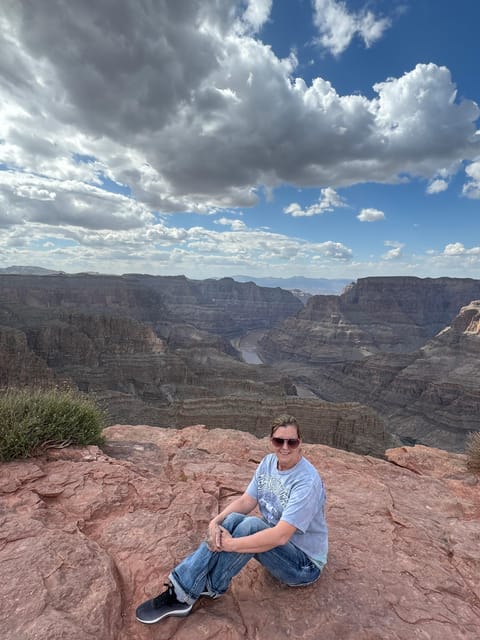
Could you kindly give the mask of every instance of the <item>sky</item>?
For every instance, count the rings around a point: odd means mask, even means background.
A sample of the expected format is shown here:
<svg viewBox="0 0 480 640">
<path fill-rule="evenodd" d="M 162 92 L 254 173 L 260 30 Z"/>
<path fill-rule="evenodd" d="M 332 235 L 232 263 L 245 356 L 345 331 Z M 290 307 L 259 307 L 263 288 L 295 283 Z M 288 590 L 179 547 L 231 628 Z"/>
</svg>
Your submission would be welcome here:
<svg viewBox="0 0 480 640">
<path fill-rule="evenodd" d="M 480 83 L 478 79 L 480 3 L 473 0 L 65 0 L 2 0 L 0 7 L 0 266 L 29 265 L 72 272 L 182 274 L 197 279 L 245 274 L 258 277 L 360 278 L 369 276 L 480 277 Z"/>
</svg>

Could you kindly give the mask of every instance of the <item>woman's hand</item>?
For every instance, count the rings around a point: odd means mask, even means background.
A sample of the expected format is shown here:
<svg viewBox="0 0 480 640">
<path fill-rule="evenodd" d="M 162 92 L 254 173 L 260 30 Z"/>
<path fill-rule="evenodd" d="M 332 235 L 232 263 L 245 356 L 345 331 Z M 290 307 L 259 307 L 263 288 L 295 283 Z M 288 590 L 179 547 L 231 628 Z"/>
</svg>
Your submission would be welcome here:
<svg viewBox="0 0 480 640">
<path fill-rule="evenodd" d="M 205 541 L 210 551 L 221 551 L 221 537 L 220 526 L 215 518 L 209 523 L 207 531 L 206 537 Z"/>
<path fill-rule="evenodd" d="M 218 526 L 219 532 L 220 550 L 225 551 L 232 551 L 231 546 L 231 542 L 234 538 L 228 530 L 221 526 Z"/>
</svg>

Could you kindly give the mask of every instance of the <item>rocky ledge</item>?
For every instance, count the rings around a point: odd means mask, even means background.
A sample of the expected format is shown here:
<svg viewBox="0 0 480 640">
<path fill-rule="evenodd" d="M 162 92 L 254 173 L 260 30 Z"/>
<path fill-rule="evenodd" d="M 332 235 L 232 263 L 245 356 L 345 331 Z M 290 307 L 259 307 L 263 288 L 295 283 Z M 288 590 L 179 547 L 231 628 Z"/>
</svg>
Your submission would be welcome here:
<svg viewBox="0 0 480 640">
<path fill-rule="evenodd" d="M 188 619 L 168 619 L 156 625 L 144 626 L 134 620 L 135 605 L 157 593 L 172 566 L 201 541 L 208 521 L 226 502 L 244 490 L 255 467 L 268 448 L 268 441 L 243 432 L 194 426 L 180 430 L 115 425 L 106 429 L 107 443 L 103 451 L 95 447 L 47 451 L 42 457 L 0 465 L 0 560 L 3 572 L 0 587 L 0 636 L 4 640 L 145 640 L 159 637 L 178 640 L 301 638 L 329 640 L 476 640 L 480 626 L 480 479 L 466 469 L 464 456 L 421 446 L 388 450 L 387 461 L 317 445 L 304 445 L 305 454 L 322 473 L 328 492 L 328 517 L 331 541 L 329 562 L 320 580 L 311 587 L 295 590 L 279 585 L 253 560 L 234 580 L 228 593 L 218 600 L 201 599 Z"/>
</svg>

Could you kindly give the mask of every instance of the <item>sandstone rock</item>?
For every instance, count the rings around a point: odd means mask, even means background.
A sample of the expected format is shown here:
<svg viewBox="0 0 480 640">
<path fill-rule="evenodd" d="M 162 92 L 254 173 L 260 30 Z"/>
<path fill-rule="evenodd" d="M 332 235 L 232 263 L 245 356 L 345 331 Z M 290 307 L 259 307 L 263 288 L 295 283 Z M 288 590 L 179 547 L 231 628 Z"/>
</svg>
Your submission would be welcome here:
<svg viewBox="0 0 480 640">
<path fill-rule="evenodd" d="M 82 640 L 145 640 L 159 637 L 176 640 L 303 638 L 330 640 L 476 640 L 480 623 L 480 561 L 478 550 L 480 511 L 479 477 L 466 470 L 464 456 L 418 447 L 390 450 L 386 461 L 316 445 L 305 445 L 305 454 L 320 471 L 327 487 L 330 537 L 329 562 L 320 580 L 309 588 L 294 590 L 276 583 L 254 560 L 234 579 L 228 593 L 220 600 L 201 599 L 187 619 L 170 619 L 148 627 L 134 621 L 134 606 L 158 592 L 170 568 L 199 543 L 210 518 L 229 500 L 243 491 L 257 463 L 268 449 L 268 441 L 243 432 L 218 429 L 211 431 L 199 426 L 178 430 L 116 425 L 108 428 L 105 454 L 95 447 L 49 451 L 48 457 L 0 465 L 0 559 L 3 577 L 0 586 L 0 634 L 3 640 L 47 640 L 65 638 Z"/>
</svg>

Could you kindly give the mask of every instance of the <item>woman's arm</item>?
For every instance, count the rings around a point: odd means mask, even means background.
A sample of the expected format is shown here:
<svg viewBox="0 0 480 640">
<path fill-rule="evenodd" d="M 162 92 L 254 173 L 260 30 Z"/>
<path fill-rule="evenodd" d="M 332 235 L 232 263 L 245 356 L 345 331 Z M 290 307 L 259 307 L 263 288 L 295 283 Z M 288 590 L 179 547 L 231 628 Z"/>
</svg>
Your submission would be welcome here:
<svg viewBox="0 0 480 640">
<path fill-rule="evenodd" d="M 221 533 L 218 548 L 223 551 L 229 551 L 243 553 L 259 553 L 287 543 L 296 531 L 296 527 L 284 521 L 280 520 L 275 526 L 258 532 L 251 535 L 240 537 L 232 537 L 229 531 L 220 526 Z"/>
<path fill-rule="evenodd" d="M 216 517 L 212 519 L 211 523 L 220 524 L 225 518 L 228 514 L 235 512 L 239 513 L 246 514 L 250 513 L 255 507 L 257 505 L 257 501 L 246 492 L 240 496 L 227 505 Z"/>
<path fill-rule="evenodd" d="M 220 535 L 220 531 L 219 526 L 226 516 L 234 512 L 245 514 L 250 513 L 258 503 L 255 499 L 245 492 L 226 506 L 220 513 L 211 520 L 208 526 L 207 537 L 207 544 L 211 550 L 219 551 Z"/>
</svg>

